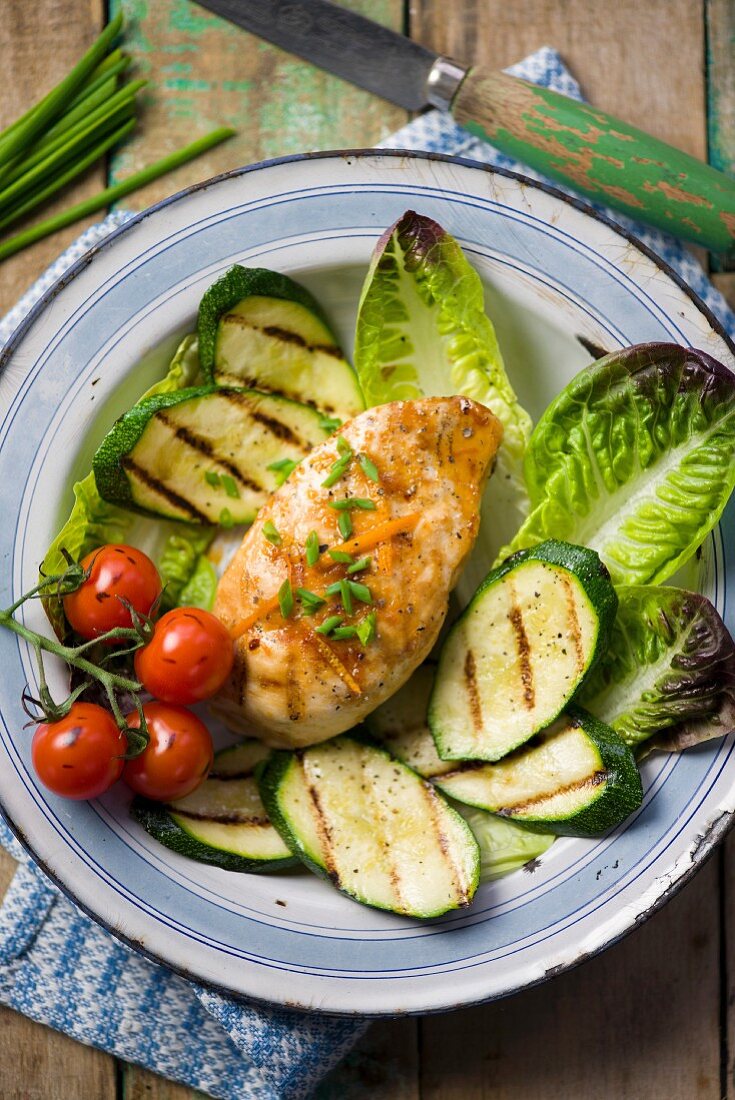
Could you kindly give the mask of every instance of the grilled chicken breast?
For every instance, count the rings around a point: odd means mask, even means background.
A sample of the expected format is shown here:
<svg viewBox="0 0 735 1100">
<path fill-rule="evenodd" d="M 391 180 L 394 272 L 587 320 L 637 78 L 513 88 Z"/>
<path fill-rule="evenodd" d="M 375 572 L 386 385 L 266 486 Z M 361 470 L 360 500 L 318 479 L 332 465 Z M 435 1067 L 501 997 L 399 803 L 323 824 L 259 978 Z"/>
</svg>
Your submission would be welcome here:
<svg viewBox="0 0 735 1100">
<path fill-rule="evenodd" d="M 279 747 L 304 747 L 350 729 L 399 688 L 431 650 L 447 612 L 448 596 L 477 536 L 482 491 L 502 435 L 501 423 L 487 408 L 467 398 L 450 397 L 391 403 L 363 412 L 308 455 L 259 514 L 221 580 L 214 611 L 236 637 L 234 672 L 214 705 L 227 724 Z"/>
</svg>

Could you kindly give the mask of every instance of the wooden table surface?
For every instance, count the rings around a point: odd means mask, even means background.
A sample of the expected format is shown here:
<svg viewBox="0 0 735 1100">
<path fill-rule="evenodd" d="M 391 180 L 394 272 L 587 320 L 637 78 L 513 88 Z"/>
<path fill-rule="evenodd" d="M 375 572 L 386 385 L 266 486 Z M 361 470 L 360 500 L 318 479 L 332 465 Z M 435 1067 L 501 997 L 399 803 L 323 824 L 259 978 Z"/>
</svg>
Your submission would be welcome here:
<svg viewBox="0 0 735 1100">
<path fill-rule="evenodd" d="M 672 902 L 641 928 L 600 957 L 536 989 L 492 1005 L 422 1019 L 379 1022 L 318 1093 L 322 1100 L 588 1100 L 735 1100 L 735 839 L 731 839 Z M 350 0 L 348 5 L 461 60 L 504 67 L 545 43 L 558 48 L 592 102 L 729 171 L 735 170 L 735 0 L 405 0 Z M 407 120 L 405 112 L 317 71 L 209 15 L 188 0 L 112 0 L 128 17 L 124 47 L 134 56 L 136 73 L 150 78 L 142 120 L 133 141 L 108 166 L 108 176 L 118 179 L 220 123 L 238 127 L 238 137 L 125 201 L 137 210 L 185 185 L 240 164 L 297 151 L 375 144 Z M 198 1094 L 83 1046 L 7 1010 L 0 1010 L 0 1100 L 191 1100 Z M 104 23 L 104 0 L 2 0 L 0 26 L 3 92 L 0 102 L 0 125 L 6 125 L 68 70 Z M 0 312 L 6 310 L 80 229 L 77 225 L 0 265 Z M 101 168 L 62 196 L 59 206 L 99 189 L 106 174 Z M 711 262 L 714 280 L 735 304 L 735 270 Z M 13 874 L 12 860 L 0 855 L 0 894 Z"/>
</svg>

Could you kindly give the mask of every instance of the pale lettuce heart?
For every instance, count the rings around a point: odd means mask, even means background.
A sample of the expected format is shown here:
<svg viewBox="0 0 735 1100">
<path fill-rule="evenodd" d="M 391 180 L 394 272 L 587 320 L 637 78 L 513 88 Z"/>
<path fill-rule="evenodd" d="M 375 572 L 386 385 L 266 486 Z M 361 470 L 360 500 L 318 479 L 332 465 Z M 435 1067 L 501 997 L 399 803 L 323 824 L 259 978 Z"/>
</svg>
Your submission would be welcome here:
<svg viewBox="0 0 735 1100">
<path fill-rule="evenodd" d="M 356 329 L 355 364 L 367 406 L 425 396 L 465 395 L 489 407 L 503 424 L 504 436 L 483 502 L 483 517 L 478 542 L 457 588 L 461 604 L 467 602 L 490 566 L 501 545 L 511 539 L 529 510 L 523 475 L 523 457 L 532 426 L 529 416 L 520 405 L 506 374 L 494 327 L 485 312 L 483 285 L 455 239 L 430 218 L 408 211 L 382 235 L 376 246 L 362 291 Z"/>
</svg>

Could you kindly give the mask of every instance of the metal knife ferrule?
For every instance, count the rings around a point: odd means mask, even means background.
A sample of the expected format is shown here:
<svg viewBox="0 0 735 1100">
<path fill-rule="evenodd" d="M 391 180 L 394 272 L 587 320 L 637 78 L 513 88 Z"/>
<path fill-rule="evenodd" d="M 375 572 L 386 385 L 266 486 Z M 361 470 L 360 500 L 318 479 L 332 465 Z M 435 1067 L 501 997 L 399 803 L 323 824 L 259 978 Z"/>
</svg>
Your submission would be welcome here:
<svg viewBox="0 0 735 1100">
<path fill-rule="evenodd" d="M 468 71 L 467 67 L 459 65 L 450 58 L 442 57 L 437 57 L 430 70 L 427 80 L 427 101 L 433 106 L 443 111 L 448 111 L 459 87 Z"/>
</svg>

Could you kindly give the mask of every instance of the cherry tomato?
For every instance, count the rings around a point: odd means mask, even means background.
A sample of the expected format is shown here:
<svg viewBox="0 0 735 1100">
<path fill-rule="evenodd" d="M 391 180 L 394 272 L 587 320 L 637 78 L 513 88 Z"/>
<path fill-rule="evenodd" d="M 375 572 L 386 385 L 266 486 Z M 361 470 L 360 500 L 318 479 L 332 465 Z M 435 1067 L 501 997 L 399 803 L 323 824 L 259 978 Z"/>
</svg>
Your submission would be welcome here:
<svg viewBox="0 0 735 1100">
<path fill-rule="evenodd" d="M 116 627 L 130 627 L 132 623 L 130 613 L 121 598 L 125 600 L 141 615 L 148 615 L 161 592 L 161 580 L 153 562 L 141 551 L 126 545 L 107 544 L 85 556 L 80 563 L 84 569 L 91 568 L 90 576 L 77 590 L 64 598 L 64 610 L 71 627 L 84 638 L 92 639 Z"/>
<path fill-rule="evenodd" d="M 135 672 L 147 691 L 158 699 L 169 703 L 190 704 L 209 698 L 220 689 L 230 674 L 234 658 L 233 643 L 228 631 L 216 617 L 207 611 L 195 608 L 178 608 L 167 613 L 156 623 L 152 640 L 135 654 Z"/>
<path fill-rule="evenodd" d="M 111 714 L 99 705 L 81 702 L 75 702 L 66 716 L 59 721 L 38 725 L 32 741 L 32 759 L 35 770 L 42 783 L 57 795 L 77 800 L 94 798 L 106 791 L 122 774 L 124 763 L 122 757 L 127 750 L 127 743 Z"/>
<path fill-rule="evenodd" d="M 213 745 L 208 729 L 197 716 L 183 707 L 153 701 L 145 704 L 143 708 L 150 735 L 150 742 L 141 754 L 125 763 L 123 780 L 137 793 L 155 801 L 170 801 L 184 796 L 194 790 L 206 777 L 213 762 Z M 138 712 L 127 716 L 127 723 L 133 727 L 140 727 Z"/>
</svg>

